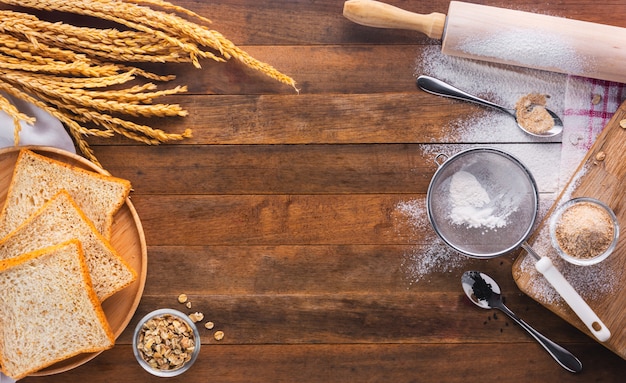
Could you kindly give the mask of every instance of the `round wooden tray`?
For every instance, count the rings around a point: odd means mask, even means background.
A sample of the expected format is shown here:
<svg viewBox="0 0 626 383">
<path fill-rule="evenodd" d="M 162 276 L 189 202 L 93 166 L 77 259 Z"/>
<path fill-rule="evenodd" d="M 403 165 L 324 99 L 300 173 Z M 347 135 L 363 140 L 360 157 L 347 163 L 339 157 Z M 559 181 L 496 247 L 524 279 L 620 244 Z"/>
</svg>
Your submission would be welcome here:
<svg viewBox="0 0 626 383">
<path fill-rule="evenodd" d="M 142 225 L 134 207 L 129 198 L 125 202 L 115 215 L 112 229 L 111 244 L 137 273 L 138 277 L 136 281 L 121 291 L 108 298 L 101 304 L 116 339 L 124 330 L 133 316 L 139 304 L 145 284 L 147 272 L 147 250 Z M 0 149 L 0 206 L 4 205 L 15 165 L 21 147 L 10 148 Z M 102 169 L 84 158 L 69 152 L 54 148 L 36 146 L 38 147 L 25 147 L 47 157 L 89 170 L 106 174 Z M 79 366 L 96 357 L 100 352 L 95 353 L 81 354 L 43 369 L 30 376 L 44 376 L 64 372 Z"/>
</svg>

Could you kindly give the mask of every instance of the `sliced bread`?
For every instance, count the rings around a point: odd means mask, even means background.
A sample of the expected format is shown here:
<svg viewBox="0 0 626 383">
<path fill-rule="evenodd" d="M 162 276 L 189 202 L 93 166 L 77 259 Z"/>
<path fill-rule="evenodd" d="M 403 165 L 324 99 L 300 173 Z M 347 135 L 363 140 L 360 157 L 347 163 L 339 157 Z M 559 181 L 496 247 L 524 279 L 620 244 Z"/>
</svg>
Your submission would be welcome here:
<svg viewBox="0 0 626 383">
<path fill-rule="evenodd" d="M 137 274 L 96 229 L 92 222 L 88 220 L 67 191 L 61 190 L 15 230 L 0 241 L 0 260 L 16 257 L 21 254 L 61 243 L 76 238 L 81 242 L 86 260 L 97 296 L 102 301 L 132 283 L 137 278 Z"/>
<path fill-rule="evenodd" d="M 79 241 L 73 240 L 56 246 L 42 249 L 0 262 L 0 362 L 2 372 L 16 380 L 41 369 L 81 353 L 97 352 L 113 347 L 115 339 L 91 284 L 90 278 Z"/>
<path fill-rule="evenodd" d="M 0 217 L 0 239 L 15 229 L 46 202 L 62 189 L 67 190 L 77 203 L 85 214 L 94 224 L 98 230 L 105 238 L 110 239 L 113 216 L 123 204 L 130 191 L 131 186 L 129 181 L 115 177 L 104 175 L 64 163 L 35 153 L 27 149 L 22 149 L 19 154 L 9 188 L 6 201 Z"/>
</svg>

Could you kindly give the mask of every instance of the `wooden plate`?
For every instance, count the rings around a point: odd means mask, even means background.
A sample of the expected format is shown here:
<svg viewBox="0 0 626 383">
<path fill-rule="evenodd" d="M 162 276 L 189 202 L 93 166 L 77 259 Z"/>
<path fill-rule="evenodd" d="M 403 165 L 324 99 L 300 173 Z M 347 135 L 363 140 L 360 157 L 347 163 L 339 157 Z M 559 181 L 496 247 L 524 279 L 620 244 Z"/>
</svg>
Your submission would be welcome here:
<svg viewBox="0 0 626 383">
<path fill-rule="evenodd" d="M 126 202 L 115 215 L 112 229 L 111 244 L 138 274 L 137 280 L 124 289 L 105 300 L 102 304 L 103 309 L 116 339 L 124 330 L 133 316 L 139 304 L 145 284 L 147 272 L 147 252 L 144 234 L 138 215 L 129 198 L 127 198 Z M 17 158 L 21 148 L 10 148 L 0 149 L 0 206 L 4 205 Z M 45 147 L 26 147 L 37 153 L 79 167 L 104 174 L 106 173 L 97 166 L 84 158 L 72 153 L 55 148 Z M 48 367 L 30 375 L 32 376 L 44 376 L 64 372 L 79 366 L 96 357 L 101 352 L 95 353 L 81 354 Z"/>
</svg>

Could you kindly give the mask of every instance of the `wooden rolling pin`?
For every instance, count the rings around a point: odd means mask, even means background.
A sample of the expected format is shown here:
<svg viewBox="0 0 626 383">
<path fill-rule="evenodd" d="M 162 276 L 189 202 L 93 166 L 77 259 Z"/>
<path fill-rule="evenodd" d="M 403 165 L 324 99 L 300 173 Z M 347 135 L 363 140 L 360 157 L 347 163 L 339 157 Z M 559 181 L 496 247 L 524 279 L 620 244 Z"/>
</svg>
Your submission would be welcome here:
<svg viewBox="0 0 626 383">
<path fill-rule="evenodd" d="M 442 40 L 442 53 L 449 55 L 485 61 L 531 68 L 612 81 L 626 83 L 626 28 L 606 25 L 526 12 L 454 1 L 450 2 L 447 16 L 441 13 L 424 15 L 411 12 L 373 0 L 349 0 L 344 3 L 343 15 L 356 23 L 372 27 L 414 30 L 425 34 L 429 37 Z"/>
</svg>

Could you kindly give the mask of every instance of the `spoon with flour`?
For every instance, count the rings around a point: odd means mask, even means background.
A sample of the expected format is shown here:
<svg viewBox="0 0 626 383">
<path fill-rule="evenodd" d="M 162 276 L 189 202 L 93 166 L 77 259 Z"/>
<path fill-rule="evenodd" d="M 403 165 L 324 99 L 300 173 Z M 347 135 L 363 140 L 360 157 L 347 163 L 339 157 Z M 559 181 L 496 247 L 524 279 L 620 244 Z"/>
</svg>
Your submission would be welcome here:
<svg viewBox="0 0 626 383">
<path fill-rule="evenodd" d="M 417 86 L 421 89 L 429 93 L 445 97 L 453 98 L 475 103 L 496 109 L 512 116 L 516 121 L 518 127 L 528 134 L 533 136 L 545 138 L 555 136 L 562 132 L 563 126 L 562 120 L 552 111 L 545 107 L 545 96 L 534 94 L 529 95 L 522 98 L 518 102 L 515 109 L 509 109 L 465 92 L 453 86 L 435 78 L 423 75 L 418 77 L 417 82 Z"/>
<path fill-rule="evenodd" d="M 490 309 L 494 308 L 503 312 L 528 332 L 563 368 L 571 372 L 580 372 L 582 369 L 582 363 L 572 354 L 564 348 L 546 337 L 540 333 L 521 319 L 506 306 L 503 302 L 499 287 L 495 281 L 486 274 L 476 271 L 466 271 L 462 276 L 462 286 L 464 291 L 470 300 L 479 307 L 486 309 Z"/>
</svg>

